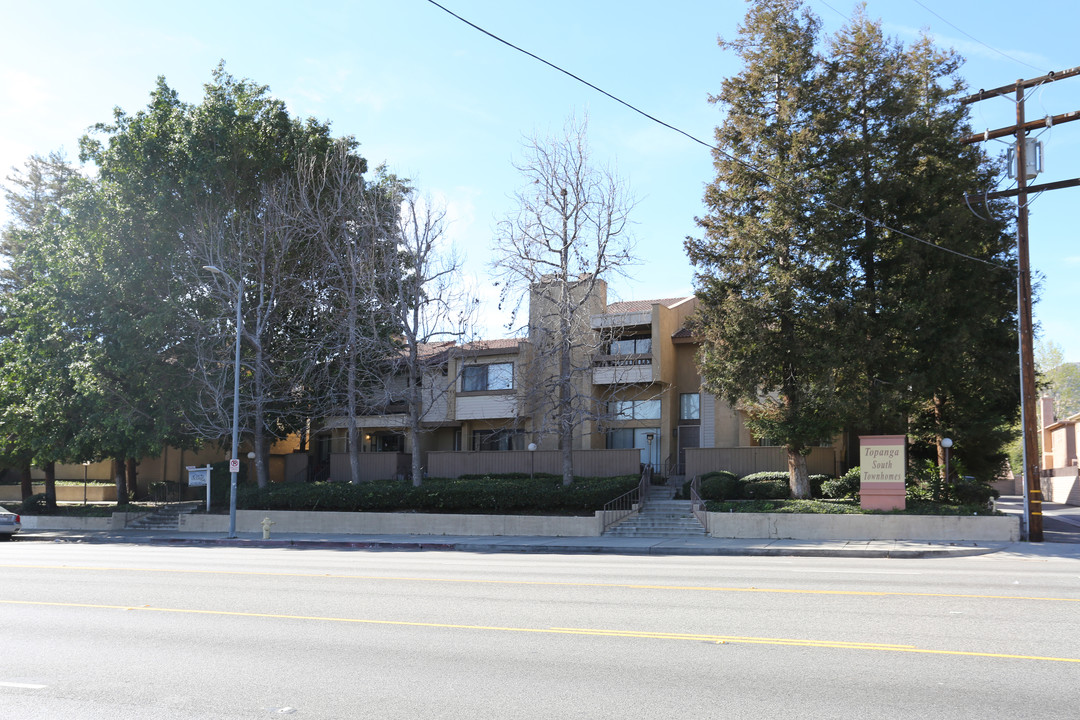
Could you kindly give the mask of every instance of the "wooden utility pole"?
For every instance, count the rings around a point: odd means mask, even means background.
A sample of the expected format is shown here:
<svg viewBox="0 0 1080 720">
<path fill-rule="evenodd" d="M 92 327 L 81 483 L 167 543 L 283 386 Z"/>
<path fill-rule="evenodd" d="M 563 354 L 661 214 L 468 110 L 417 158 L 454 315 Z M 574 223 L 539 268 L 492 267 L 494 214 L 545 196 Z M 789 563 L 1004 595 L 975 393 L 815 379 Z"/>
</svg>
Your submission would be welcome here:
<svg viewBox="0 0 1080 720">
<path fill-rule="evenodd" d="M 1040 457 L 1037 441 L 1035 402 L 1036 391 L 1034 358 L 1031 277 L 1029 257 L 1028 219 L 1027 152 L 1025 137 L 1030 130 L 1080 119 L 1080 112 L 1073 112 L 1028 123 L 1025 117 L 1025 91 L 1029 88 L 1080 74 L 1080 67 L 1052 73 L 1030 80 L 1017 79 L 1016 83 L 962 98 L 959 102 L 967 104 L 1016 92 L 1016 125 L 963 138 L 962 143 L 969 144 L 1014 134 L 1016 141 L 1015 151 L 1018 186 L 1016 190 L 993 194 L 997 197 L 1017 196 L 1017 234 L 1018 276 L 1017 280 L 1020 366 L 1021 380 L 1021 413 L 1024 453 L 1024 501 L 1027 539 L 1032 542 L 1043 542 L 1043 536 Z M 1059 187 L 1066 187 L 1080 184 L 1080 179 L 1049 184 Z M 1047 186 L 1038 186 L 1042 189 L 1057 189 Z"/>
</svg>

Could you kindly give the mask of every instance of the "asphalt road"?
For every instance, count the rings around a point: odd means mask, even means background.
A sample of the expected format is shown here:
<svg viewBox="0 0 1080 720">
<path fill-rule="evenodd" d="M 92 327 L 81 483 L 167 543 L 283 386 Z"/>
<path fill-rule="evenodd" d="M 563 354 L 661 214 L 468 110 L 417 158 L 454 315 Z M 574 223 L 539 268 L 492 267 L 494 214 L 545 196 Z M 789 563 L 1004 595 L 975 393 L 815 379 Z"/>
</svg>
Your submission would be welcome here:
<svg viewBox="0 0 1080 720">
<path fill-rule="evenodd" d="M 0 545 L 0 715 L 8 720 L 128 718 L 411 718 L 1069 718 L 1080 714 L 1080 559 L 1020 553 L 920 560 L 575 556 L 6 543 Z"/>
</svg>

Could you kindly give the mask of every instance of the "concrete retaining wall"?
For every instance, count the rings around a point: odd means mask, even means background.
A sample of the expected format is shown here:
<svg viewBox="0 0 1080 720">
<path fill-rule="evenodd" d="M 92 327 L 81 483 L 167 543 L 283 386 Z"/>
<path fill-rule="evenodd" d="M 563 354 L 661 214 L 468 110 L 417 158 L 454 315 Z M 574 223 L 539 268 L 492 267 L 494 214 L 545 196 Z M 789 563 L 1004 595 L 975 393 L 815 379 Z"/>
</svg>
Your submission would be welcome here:
<svg viewBox="0 0 1080 720">
<path fill-rule="evenodd" d="M 720 538 L 757 539 L 845 540 L 907 540 L 1012 542 L 1020 540 L 1020 519 L 1016 516 L 924 516 L 902 515 L 833 515 L 766 513 L 710 513 L 708 517 L 710 535 Z"/>
<path fill-rule="evenodd" d="M 988 542 L 1016 542 L 1020 535 L 1020 517 L 979 516 L 821 515 L 770 513 L 708 513 L 710 535 L 717 538 L 830 540 L 906 540 Z M 261 521 L 266 516 L 274 522 L 271 533 L 369 534 L 501 536 L 598 537 L 602 532 L 602 513 L 586 517 L 324 512 L 252 511 L 237 511 L 237 531 L 241 533 L 261 533 Z M 23 529 L 105 531 L 122 529 L 140 514 L 114 513 L 113 518 L 79 518 L 23 515 Z M 227 533 L 228 515 L 193 514 L 180 516 L 180 532 Z"/>
<path fill-rule="evenodd" d="M 302 512 L 296 511 L 237 511 L 236 530 L 241 533 L 261 533 L 261 521 L 268 516 L 274 523 L 271 533 L 374 534 L 393 534 L 509 536 L 597 537 L 603 532 L 600 514 L 586 517 L 474 515 L 407 513 Z M 226 532 L 228 528 L 228 515 L 181 515 L 180 532 Z"/>
<path fill-rule="evenodd" d="M 116 485 L 99 485 L 86 485 L 86 500 L 90 502 L 116 502 Z M 61 502 L 82 502 L 84 498 L 84 486 L 56 485 L 57 500 Z M 0 487 L 0 501 L 12 501 L 21 502 L 21 485 L 6 485 Z M 33 493 L 37 494 L 46 492 L 43 484 L 33 483 Z"/>
<path fill-rule="evenodd" d="M 112 517 L 73 517 L 51 516 L 33 516 L 25 515 L 21 516 L 21 525 L 24 530 L 66 530 L 89 531 L 110 531 L 123 529 L 128 521 L 133 521 L 144 513 L 113 513 Z"/>
</svg>

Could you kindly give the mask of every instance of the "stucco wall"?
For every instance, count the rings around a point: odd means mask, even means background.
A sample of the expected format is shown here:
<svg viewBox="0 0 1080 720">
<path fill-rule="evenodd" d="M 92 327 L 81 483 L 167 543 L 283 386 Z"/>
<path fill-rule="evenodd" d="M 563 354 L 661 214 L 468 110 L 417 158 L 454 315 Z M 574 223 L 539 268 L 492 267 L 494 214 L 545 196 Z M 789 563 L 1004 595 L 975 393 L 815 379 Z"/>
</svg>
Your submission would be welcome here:
<svg viewBox="0 0 1080 720">
<path fill-rule="evenodd" d="M 897 540 L 1014 542 L 1020 540 L 1020 520 L 1018 516 L 962 516 L 868 515 L 824 515 L 769 513 L 711 513 L 707 513 L 709 535 L 720 538 L 828 540 Z"/>
</svg>

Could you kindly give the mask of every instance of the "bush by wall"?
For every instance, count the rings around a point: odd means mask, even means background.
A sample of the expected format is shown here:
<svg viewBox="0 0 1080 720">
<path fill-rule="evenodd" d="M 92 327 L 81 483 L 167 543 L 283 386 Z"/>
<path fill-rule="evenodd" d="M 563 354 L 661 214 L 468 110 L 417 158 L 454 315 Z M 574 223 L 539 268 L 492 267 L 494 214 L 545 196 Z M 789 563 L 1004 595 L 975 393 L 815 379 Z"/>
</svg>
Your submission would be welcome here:
<svg viewBox="0 0 1080 720">
<path fill-rule="evenodd" d="M 860 471 L 860 467 L 856 466 L 850 470 L 841 477 L 837 479 L 825 481 L 822 485 L 822 495 L 827 498 L 839 499 L 852 498 L 857 498 L 859 494 L 861 478 Z"/>
<path fill-rule="evenodd" d="M 229 505 L 231 486 L 231 474 L 229 470 L 229 460 L 224 460 L 211 464 L 211 507 L 225 507 Z M 240 505 L 239 497 L 247 482 L 247 475 L 248 463 L 242 461 L 237 475 L 238 495 L 238 508 Z"/>
<path fill-rule="evenodd" d="M 712 501 L 764 499 L 785 499 L 790 497 L 788 474 L 783 472 L 768 472 L 756 473 L 739 478 L 727 471 L 718 471 L 705 474 L 701 479 L 701 496 L 703 500 Z"/>
<path fill-rule="evenodd" d="M 420 488 L 401 481 L 383 481 L 358 484 L 340 483 L 284 484 L 262 489 L 246 485 L 238 495 L 238 506 L 244 509 L 391 512 L 407 511 L 445 513 L 590 515 L 603 507 L 605 503 L 633 489 L 640 482 L 637 476 L 606 478 L 578 478 L 569 486 L 563 486 L 559 476 L 537 477 L 531 480 L 526 477 L 486 476 L 450 479 L 428 478 Z"/>
</svg>

